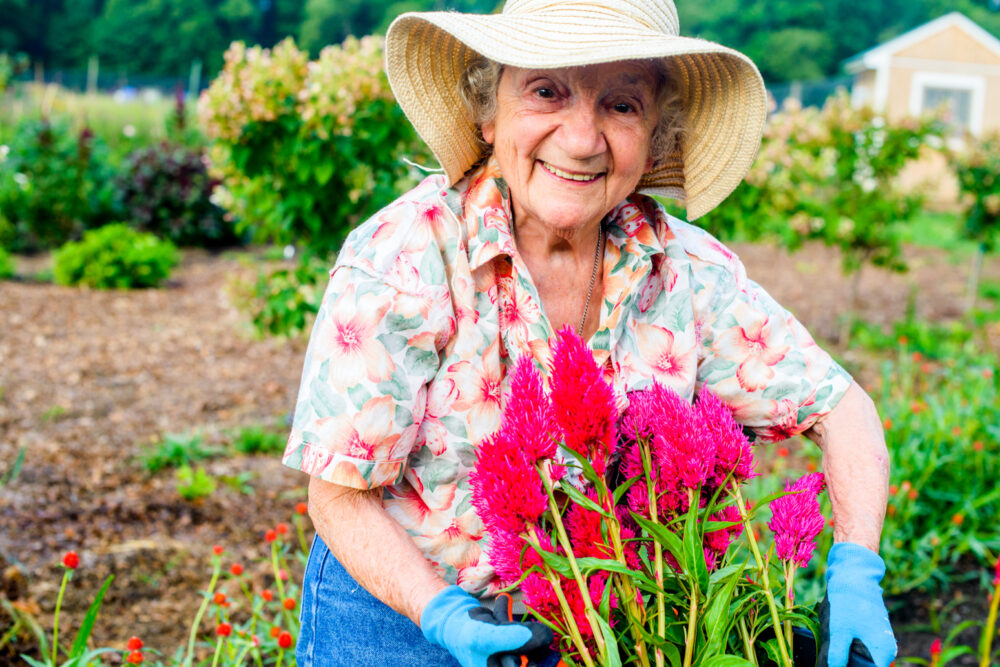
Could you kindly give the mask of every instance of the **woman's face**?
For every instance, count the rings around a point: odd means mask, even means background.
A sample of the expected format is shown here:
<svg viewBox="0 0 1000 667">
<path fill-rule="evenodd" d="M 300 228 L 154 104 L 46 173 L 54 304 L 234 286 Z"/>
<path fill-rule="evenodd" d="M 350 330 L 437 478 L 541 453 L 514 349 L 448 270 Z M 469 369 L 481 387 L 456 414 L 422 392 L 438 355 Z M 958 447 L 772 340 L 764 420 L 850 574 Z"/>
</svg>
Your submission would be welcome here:
<svg viewBox="0 0 1000 667">
<path fill-rule="evenodd" d="M 492 145 L 502 174 L 510 189 L 513 210 L 518 227 L 538 223 L 559 234 L 570 235 L 599 221 L 634 190 L 643 173 L 651 167 L 650 140 L 657 121 L 655 74 L 651 66 L 640 62 L 619 62 L 567 68 L 534 70 L 505 66 L 498 87 L 497 118 L 482 127 L 484 139 Z"/>
</svg>

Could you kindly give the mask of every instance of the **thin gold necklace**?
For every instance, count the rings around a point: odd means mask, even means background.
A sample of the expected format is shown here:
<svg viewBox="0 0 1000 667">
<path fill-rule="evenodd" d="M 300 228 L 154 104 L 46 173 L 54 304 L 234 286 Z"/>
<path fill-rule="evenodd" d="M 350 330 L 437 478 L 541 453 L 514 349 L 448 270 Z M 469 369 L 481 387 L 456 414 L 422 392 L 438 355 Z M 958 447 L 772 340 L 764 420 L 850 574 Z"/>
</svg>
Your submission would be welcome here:
<svg viewBox="0 0 1000 667">
<path fill-rule="evenodd" d="M 593 267 L 587 294 L 582 318 L 577 331 L 578 336 L 582 337 L 585 323 L 588 315 L 591 298 L 597 275 L 600 262 L 600 253 L 603 243 L 603 226 L 600 226 L 599 231 Z"/>
</svg>

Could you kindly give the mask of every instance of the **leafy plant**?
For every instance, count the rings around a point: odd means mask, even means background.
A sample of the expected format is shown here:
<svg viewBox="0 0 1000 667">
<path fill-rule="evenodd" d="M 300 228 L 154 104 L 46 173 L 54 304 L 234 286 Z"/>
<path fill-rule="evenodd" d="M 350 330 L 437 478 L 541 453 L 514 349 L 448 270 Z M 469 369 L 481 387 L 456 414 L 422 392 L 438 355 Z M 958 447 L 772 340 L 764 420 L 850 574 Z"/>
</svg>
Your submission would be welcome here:
<svg viewBox="0 0 1000 667">
<path fill-rule="evenodd" d="M 86 233 L 81 241 L 67 243 L 53 255 L 55 282 L 67 285 L 83 285 L 98 288 L 122 288 L 155 287 L 168 278 L 171 270 L 179 261 L 179 254 L 173 244 L 158 239 L 152 234 L 138 232 L 121 223 L 106 226 Z"/>
<path fill-rule="evenodd" d="M 184 464 L 175 471 L 176 487 L 179 495 L 186 500 L 196 500 L 210 496 L 215 491 L 217 484 L 215 479 L 206 472 L 204 468 L 200 466 L 194 469 L 189 465 Z"/>
<path fill-rule="evenodd" d="M 0 279 L 7 279 L 13 277 L 16 272 L 16 265 L 13 258 L 10 255 L 1 245 L 0 248 Z"/>
<path fill-rule="evenodd" d="M 983 255 L 994 250 L 1000 235 L 1000 133 L 980 140 L 968 138 L 970 144 L 967 150 L 952 157 L 952 164 L 957 174 L 964 215 L 963 235 L 977 244 L 977 253 L 970 272 L 968 295 L 970 309 L 975 307 Z"/>
<path fill-rule="evenodd" d="M 204 436 L 200 433 L 191 433 L 187 434 L 166 434 L 163 439 L 153 448 L 147 451 L 140 457 L 147 471 L 151 473 L 157 472 L 167 467 L 178 467 L 217 456 L 222 453 L 218 449 L 206 447 L 204 443 Z"/>
<path fill-rule="evenodd" d="M 300 334 L 311 326 L 312 318 L 318 311 L 328 273 L 323 262 L 315 258 L 306 259 L 291 267 L 284 267 L 260 273 L 252 287 L 244 292 L 241 302 L 243 309 L 250 313 L 252 325 L 258 334 L 292 336 Z"/>
<path fill-rule="evenodd" d="M 416 181 L 417 175 L 401 158 L 406 155 L 426 156 L 416 134 L 395 102 L 383 72 L 382 38 L 367 37 L 324 48 L 317 60 L 310 62 L 289 38 L 270 50 L 234 43 L 225 54 L 225 68 L 202 96 L 198 107 L 201 122 L 213 144 L 209 154 L 214 171 L 224 185 L 218 194 L 223 206 L 236 216 L 241 229 L 248 229 L 257 241 L 304 244 L 312 254 L 329 258 L 355 224 L 367 218 Z"/>
<path fill-rule="evenodd" d="M 176 245 L 214 247 L 236 243 L 238 239 L 232 224 L 211 200 L 212 190 L 219 183 L 208 175 L 201 151 L 161 142 L 153 146 L 137 150 L 126 157 L 115 181 L 116 198 L 131 224 L 139 229 L 169 240 Z"/>
<path fill-rule="evenodd" d="M 285 448 L 287 437 L 286 429 L 278 430 L 260 426 L 248 426 L 240 429 L 233 438 L 232 445 L 238 452 L 249 455 L 260 454 L 281 454 Z"/>
</svg>

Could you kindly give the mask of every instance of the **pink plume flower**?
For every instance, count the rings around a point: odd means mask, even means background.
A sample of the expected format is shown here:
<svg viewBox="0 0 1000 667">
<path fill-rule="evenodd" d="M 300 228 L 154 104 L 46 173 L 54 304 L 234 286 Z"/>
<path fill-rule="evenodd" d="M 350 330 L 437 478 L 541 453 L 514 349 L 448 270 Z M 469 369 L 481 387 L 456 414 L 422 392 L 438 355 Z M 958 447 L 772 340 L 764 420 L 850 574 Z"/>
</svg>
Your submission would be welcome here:
<svg viewBox="0 0 1000 667">
<path fill-rule="evenodd" d="M 564 524 L 569 535 L 573 553 L 578 557 L 589 557 L 614 559 L 614 551 L 605 536 L 607 530 L 601 530 L 605 520 L 599 513 L 574 503 L 567 512 L 564 520 Z M 597 493 L 592 489 L 587 489 L 586 494 L 592 501 L 597 502 Z"/>
<path fill-rule="evenodd" d="M 767 525 L 775 535 L 775 544 L 777 556 L 784 560 L 794 560 L 801 567 L 806 567 L 816 546 L 815 541 L 825 525 L 825 521 L 820 511 L 817 495 L 823 490 L 825 483 L 823 473 L 809 473 L 793 483 L 786 481 L 785 491 L 796 492 L 776 499 L 771 503 L 772 519 Z"/>
<path fill-rule="evenodd" d="M 1000 558 L 999 556 L 995 565 L 995 576 L 993 582 L 994 586 L 1000 586 Z"/>
<path fill-rule="evenodd" d="M 528 459 L 518 441 L 510 436 L 507 430 L 502 428 L 481 444 L 478 451 L 476 466 L 470 474 L 470 485 L 472 493 L 472 503 L 491 535 L 502 532 L 517 534 L 524 533 L 527 524 L 536 524 L 548 506 L 547 497 L 540 477 L 532 461 Z"/>
<path fill-rule="evenodd" d="M 604 375 L 585 342 L 568 325 L 558 332 L 552 347 L 550 382 L 552 407 L 555 418 L 562 430 L 564 443 L 567 448 L 588 458 L 598 475 L 603 475 L 616 439 L 616 424 L 618 415 L 613 387 L 604 379 Z"/>
<path fill-rule="evenodd" d="M 712 476 L 715 485 L 721 484 L 731 472 L 736 483 L 741 483 L 754 476 L 753 467 L 754 463 L 751 443 L 733 417 L 732 411 L 710 390 L 702 389 L 698 396 L 695 408 L 698 419 L 702 437 L 715 443 L 716 453 L 715 465 Z"/>
<path fill-rule="evenodd" d="M 549 399 L 545 394 L 541 377 L 530 357 L 526 356 L 519 359 L 511 375 L 510 386 L 503 415 L 502 423 L 510 438 L 519 443 L 529 461 L 535 462 L 540 460 L 553 458 L 556 454 L 558 425 L 554 420 Z"/>
<path fill-rule="evenodd" d="M 707 551 L 712 553 L 713 559 L 705 561 L 709 564 L 709 569 L 713 569 L 715 565 L 719 563 L 733 541 L 742 534 L 743 528 L 739 511 L 735 505 L 728 505 L 710 517 L 709 521 L 730 522 L 735 522 L 734 525 L 705 533 L 704 540 L 704 545 Z"/>
</svg>

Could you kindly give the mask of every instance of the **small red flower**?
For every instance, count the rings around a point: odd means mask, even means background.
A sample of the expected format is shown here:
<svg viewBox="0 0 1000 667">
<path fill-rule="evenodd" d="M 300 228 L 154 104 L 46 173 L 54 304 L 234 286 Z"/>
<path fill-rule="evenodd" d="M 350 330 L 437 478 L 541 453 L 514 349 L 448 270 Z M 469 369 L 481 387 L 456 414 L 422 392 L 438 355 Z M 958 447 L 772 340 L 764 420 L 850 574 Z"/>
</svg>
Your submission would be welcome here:
<svg viewBox="0 0 1000 667">
<path fill-rule="evenodd" d="M 883 421 L 883 430 L 888 431 L 892 429 L 893 423 L 891 419 L 886 417 Z"/>
<path fill-rule="evenodd" d="M 785 447 L 779 447 L 776 452 L 778 457 L 785 458 L 789 456 L 789 449 Z"/>
<path fill-rule="evenodd" d="M 233 563 L 229 571 L 235 576 L 239 576 L 243 574 L 244 570 L 242 564 L 238 563 Z"/>
<path fill-rule="evenodd" d="M 300 502 L 296 504 L 295 510 L 297 514 L 302 515 L 307 514 L 308 508 L 308 504 L 304 502 Z"/>
<path fill-rule="evenodd" d="M 126 662 L 130 664 L 142 664 L 144 660 L 143 654 L 138 650 L 133 650 L 127 655 Z"/>
<path fill-rule="evenodd" d="M 952 434 L 957 437 L 961 435 L 962 431 L 961 427 L 956 425 L 957 426 L 954 426 L 952 430 Z"/>
<path fill-rule="evenodd" d="M 277 524 L 275 529 L 278 535 L 282 535 L 287 534 L 289 530 L 288 524 L 282 522 Z"/>
<path fill-rule="evenodd" d="M 278 637 L 278 646 L 283 649 L 291 648 L 292 644 L 292 637 L 290 633 L 286 631 L 282 631 Z"/>
<path fill-rule="evenodd" d="M 222 555 L 225 550 L 223 546 L 217 544 L 212 547 L 212 549 L 214 554 L 218 556 Z"/>
<path fill-rule="evenodd" d="M 940 655 L 942 651 L 942 647 L 940 638 L 936 638 L 931 644 L 930 651 L 932 658 L 936 657 Z"/>
<path fill-rule="evenodd" d="M 889 486 L 888 490 L 890 495 L 894 496 L 898 493 L 899 489 L 897 485 L 896 487 L 894 484 Z"/>
<path fill-rule="evenodd" d="M 62 561 L 62 564 L 67 568 L 71 570 L 75 570 L 79 565 L 79 558 L 78 554 L 74 551 L 69 551 L 64 554 Z"/>
<path fill-rule="evenodd" d="M 926 363 L 922 363 L 920 369 L 923 374 L 929 374 L 933 372 L 933 367 L 930 363 L 924 362 Z"/>
<path fill-rule="evenodd" d="M 281 632 L 280 628 L 276 626 L 272 626 L 270 629 L 270 636 L 273 638 L 277 638 Z"/>
<path fill-rule="evenodd" d="M 907 345 L 908 341 L 908 340 L 907 336 L 903 335 L 902 335 L 898 337 L 897 341 L 899 345 L 903 346 Z"/>
<path fill-rule="evenodd" d="M 232 626 L 227 622 L 221 622 L 217 627 L 216 632 L 218 636 L 223 636 L 227 637 L 231 635 L 232 631 Z"/>
<path fill-rule="evenodd" d="M 926 405 L 919 401 L 915 400 L 911 402 L 911 412 L 914 414 L 918 414 L 926 409 Z"/>
<path fill-rule="evenodd" d="M 265 540 L 268 544 L 274 542 L 277 538 L 277 533 L 272 529 L 268 529 L 265 534 Z"/>
<path fill-rule="evenodd" d="M 983 451 L 984 447 L 983 442 L 978 440 L 973 442 L 973 449 L 978 452 L 979 452 Z"/>
<path fill-rule="evenodd" d="M 915 500 L 919 497 L 919 493 L 915 488 L 911 488 L 908 493 L 907 495 L 910 500 Z"/>
<path fill-rule="evenodd" d="M 283 600 L 283 607 L 288 610 L 293 610 L 296 606 L 296 600 L 293 598 L 287 598 Z"/>
<path fill-rule="evenodd" d="M 273 601 L 273 592 L 269 589 L 264 589 L 260 594 L 262 598 L 266 601 Z"/>
<path fill-rule="evenodd" d="M 216 592 L 213 597 L 213 602 L 218 605 L 223 605 L 226 601 L 226 597 L 225 593 L 221 592 Z"/>
<path fill-rule="evenodd" d="M 254 647 L 259 647 L 260 645 L 260 640 L 257 635 L 255 635 L 255 634 L 251 636 L 251 641 Z"/>
<path fill-rule="evenodd" d="M 127 641 L 126 648 L 131 651 L 142 649 L 144 645 L 141 639 L 137 636 L 133 636 Z"/>
<path fill-rule="evenodd" d="M 912 360 L 916 363 L 918 363 L 923 360 L 923 355 L 918 351 L 916 351 L 912 353 Z"/>
<path fill-rule="evenodd" d="M 1000 586 L 1000 557 L 998 557 L 995 567 L 995 577 L 993 581 L 993 585 Z"/>
<path fill-rule="evenodd" d="M 283 581 L 287 581 L 288 577 L 288 573 L 285 569 L 281 568 L 278 573 L 279 574 L 279 578 Z"/>
</svg>

